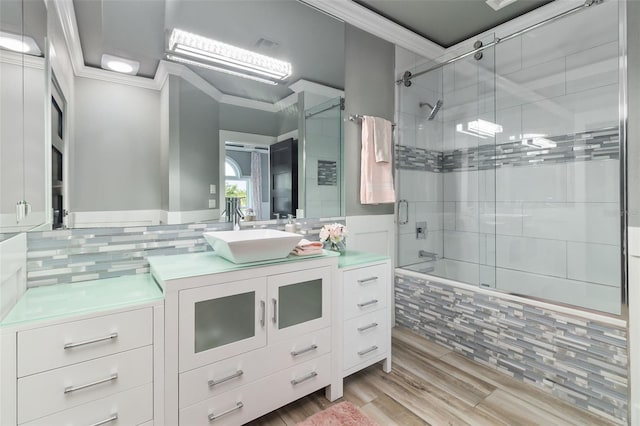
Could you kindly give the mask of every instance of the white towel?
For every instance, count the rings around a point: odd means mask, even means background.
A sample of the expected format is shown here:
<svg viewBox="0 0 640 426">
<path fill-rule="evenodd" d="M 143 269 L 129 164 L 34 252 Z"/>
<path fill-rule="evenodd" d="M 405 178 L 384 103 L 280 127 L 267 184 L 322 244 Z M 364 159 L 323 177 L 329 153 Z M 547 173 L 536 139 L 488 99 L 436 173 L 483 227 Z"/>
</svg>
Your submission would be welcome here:
<svg viewBox="0 0 640 426">
<path fill-rule="evenodd" d="M 363 121 L 362 130 L 361 173 L 361 181 L 360 200 L 362 204 L 370 204 L 391 203 L 395 203 L 395 192 L 393 183 L 392 166 L 391 161 L 387 162 L 376 162 L 375 133 L 375 122 L 374 117 L 365 116 Z M 389 135 L 389 144 L 391 145 L 390 133 Z"/>
<path fill-rule="evenodd" d="M 368 118 L 373 120 L 373 127 L 374 129 L 373 134 L 375 150 L 375 156 L 376 162 L 392 162 L 392 123 L 385 119 L 378 117 L 371 117 L 365 116 L 365 121 L 364 126 L 366 123 L 366 119 Z"/>
</svg>

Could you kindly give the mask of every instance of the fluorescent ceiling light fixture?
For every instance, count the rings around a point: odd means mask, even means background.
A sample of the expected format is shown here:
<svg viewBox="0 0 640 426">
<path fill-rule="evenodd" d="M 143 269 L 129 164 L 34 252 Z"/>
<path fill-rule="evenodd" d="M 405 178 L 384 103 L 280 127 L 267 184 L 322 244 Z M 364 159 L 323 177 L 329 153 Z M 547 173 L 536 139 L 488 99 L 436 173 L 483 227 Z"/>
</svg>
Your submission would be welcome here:
<svg viewBox="0 0 640 426">
<path fill-rule="evenodd" d="M 518 0 L 486 0 L 486 4 L 488 5 L 496 11 L 500 10 L 508 5 L 513 3 Z"/>
<path fill-rule="evenodd" d="M 0 31 L 0 48 L 17 52 L 24 53 L 35 56 L 41 56 L 41 52 L 37 44 L 33 38 L 29 36 L 2 31 Z"/>
<path fill-rule="evenodd" d="M 502 126 L 492 122 L 480 119 L 478 119 L 467 123 L 466 128 L 462 123 L 456 124 L 456 130 L 457 132 L 481 138 L 482 139 L 486 139 L 490 137 L 495 137 L 496 133 L 500 133 L 504 130 Z"/>
<path fill-rule="evenodd" d="M 523 134 L 521 145 L 537 149 L 543 149 L 554 148 L 558 145 L 553 141 L 546 138 L 547 134 Z"/>
<path fill-rule="evenodd" d="M 104 69 L 121 73 L 132 75 L 136 75 L 139 69 L 140 62 L 136 61 L 122 58 L 114 56 L 107 54 L 103 54 L 101 61 L 101 67 Z"/>
<path fill-rule="evenodd" d="M 167 59 L 174 60 L 179 57 L 184 59 L 186 57 L 190 58 L 191 64 L 242 77 L 249 76 L 258 81 L 273 80 L 277 83 L 289 77 L 292 73 L 292 67 L 290 63 L 214 40 L 178 29 L 173 29 L 169 38 Z"/>
<path fill-rule="evenodd" d="M 277 85 L 277 82 L 270 80 L 246 74 L 226 69 L 212 65 L 206 64 L 196 61 L 169 54 L 165 56 L 168 60 L 189 65 L 199 66 L 203 68 L 221 72 L 228 74 L 237 76 L 273 85 Z"/>
</svg>

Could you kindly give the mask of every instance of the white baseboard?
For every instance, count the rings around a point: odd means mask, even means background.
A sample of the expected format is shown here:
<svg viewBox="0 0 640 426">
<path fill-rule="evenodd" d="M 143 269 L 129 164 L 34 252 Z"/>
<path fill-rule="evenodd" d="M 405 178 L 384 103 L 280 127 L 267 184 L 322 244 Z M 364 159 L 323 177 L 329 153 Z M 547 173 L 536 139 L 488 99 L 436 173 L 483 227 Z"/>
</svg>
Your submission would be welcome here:
<svg viewBox="0 0 640 426">
<path fill-rule="evenodd" d="M 171 212 L 172 211 L 166 212 L 166 224 L 175 224 L 190 223 L 208 221 L 218 221 L 220 218 L 220 209 L 206 209 L 204 210 L 187 211 Z"/>
<path fill-rule="evenodd" d="M 3 233 L 26 232 L 44 224 L 46 219 L 44 212 L 40 212 L 33 212 L 28 215 L 18 223 L 16 223 L 16 213 L 12 213 L 0 214 L 0 228 Z"/>
<path fill-rule="evenodd" d="M 105 211 L 71 212 L 69 215 L 69 228 L 113 227 L 149 226 L 161 224 L 162 210 L 123 210 L 119 211 Z"/>
<path fill-rule="evenodd" d="M 115 227 L 150 226 L 165 224 L 177 224 L 207 221 L 215 221 L 219 219 L 219 209 L 206 209 L 204 210 L 171 212 L 163 210 L 134 210 L 112 211 L 72 212 L 70 214 L 69 227 L 74 228 Z"/>
</svg>

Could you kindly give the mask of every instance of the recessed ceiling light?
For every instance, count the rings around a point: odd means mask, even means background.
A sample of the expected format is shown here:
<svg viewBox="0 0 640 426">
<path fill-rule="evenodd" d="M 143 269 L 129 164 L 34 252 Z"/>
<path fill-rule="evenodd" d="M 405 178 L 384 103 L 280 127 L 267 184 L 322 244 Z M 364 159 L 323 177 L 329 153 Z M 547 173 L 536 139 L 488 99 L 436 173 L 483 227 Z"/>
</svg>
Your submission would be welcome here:
<svg viewBox="0 0 640 426">
<path fill-rule="evenodd" d="M 187 57 L 191 64 L 265 82 L 271 81 L 277 83 L 289 77 L 292 73 L 291 63 L 260 54 L 178 29 L 173 29 L 169 39 L 167 51 L 167 59 L 176 61 L 176 58 L 182 58 L 184 63 Z"/>
<path fill-rule="evenodd" d="M 33 38 L 29 36 L 0 31 L 0 48 L 17 52 L 24 53 L 36 56 L 41 56 L 41 52 Z"/>
<path fill-rule="evenodd" d="M 103 54 L 101 61 L 101 67 L 104 69 L 121 73 L 133 75 L 136 75 L 139 69 L 139 62 L 114 56 L 107 54 Z"/>
<path fill-rule="evenodd" d="M 500 10 L 508 5 L 513 3 L 518 0 L 486 0 L 486 4 L 493 8 L 496 11 Z"/>
</svg>

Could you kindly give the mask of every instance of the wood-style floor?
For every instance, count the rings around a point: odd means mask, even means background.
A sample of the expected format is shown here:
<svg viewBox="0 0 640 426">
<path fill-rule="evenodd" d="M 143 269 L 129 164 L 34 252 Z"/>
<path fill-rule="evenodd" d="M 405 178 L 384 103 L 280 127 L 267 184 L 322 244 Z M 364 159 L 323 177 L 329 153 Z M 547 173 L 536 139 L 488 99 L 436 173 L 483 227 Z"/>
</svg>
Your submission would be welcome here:
<svg viewBox="0 0 640 426">
<path fill-rule="evenodd" d="M 427 340 L 404 328 L 395 328 L 393 332 L 393 371 L 385 375 L 380 365 L 374 365 L 345 379 L 344 397 L 334 402 L 349 401 L 358 406 L 372 419 L 382 426 L 391 425 L 550 425 L 604 425 L 611 424 L 601 418 L 567 404 L 532 386 L 514 380 L 504 374 L 475 362 Z M 333 404 L 324 398 L 324 391 L 318 391 L 254 421 L 249 425 L 290 426 Z"/>
</svg>

